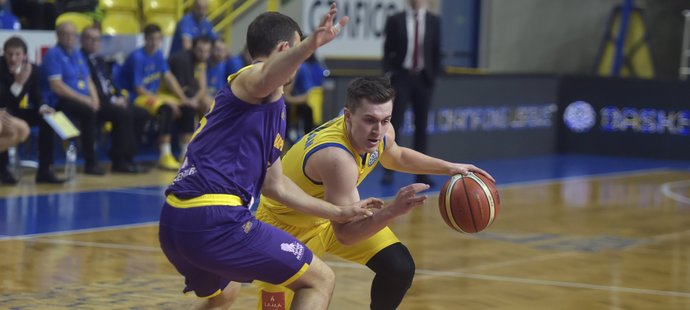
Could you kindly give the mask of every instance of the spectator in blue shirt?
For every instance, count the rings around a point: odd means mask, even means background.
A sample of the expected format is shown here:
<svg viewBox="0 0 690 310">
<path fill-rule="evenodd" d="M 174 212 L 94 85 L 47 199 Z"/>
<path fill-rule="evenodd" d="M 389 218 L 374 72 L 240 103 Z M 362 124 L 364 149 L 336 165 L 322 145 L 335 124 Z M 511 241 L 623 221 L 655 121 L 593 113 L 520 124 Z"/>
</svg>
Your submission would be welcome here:
<svg viewBox="0 0 690 310">
<path fill-rule="evenodd" d="M 213 47 L 210 59 L 209 59 L 207 67 L 207 94 L 212 98 L 214 98 L 216 93 L 226 82 L 228 75 L 226 71 L 228 54 L 225 42 L 219 39 L 215 41 Z"/>
<path fill-rule="evenodd" d="M 42 67 L 44 78 L 47 78 L 49 92 L 47 96 L 50 105 L 63 112 L 79 124 L 82 150 L 85 161 L 84 173 L 95 175 L 105 175 L 105 170 L 98 165 L 95 149 L 95 135 L 97 127 L 97 114 L 100 108 L 100 102 L 93 82 L 90 77 L 90 72 L 86 61 L 81 53 L 76 49 L 77 37 L 76 27 L 71 23 L 65 22 L 57 26 L 57 45 L 47 51 L 43 60 Z"/>
<path fill-rule="evenodd" d="M 0 29 L 19 30 L 21 29 L 21 25 L 17 17 L 8 10 L 6 10 L 6 0 L 0 0 Z"/>
<path fill-rule="evenodd" d="M 306 133 L 310 132 L 314 128 L 313 111 L 309 104 L 309 92 L 312 88 L 323 86 L 325 68 L 320 63 L 313 53 L 300 67 L 297 72 L 291 83 L 285 86 L 285 100 L 287 104 L 288 122 L 288 126 L 287 137 L 290 142 L 295 143 Z"/>
<path fill-rule="evenodd" d="M 249 65 L 252 63 L 252 59 L 246 46 L 245 46 L 243 50 L 240 54 L 230 57 L 227 61 L 226 75 L 230 75 L 238 71 L 244 67 Z"/>
<path fill-rule="evenodd" d="M 188 143 L 194 130 L 196 109 L 199 101 L 189 99 L 170 70 L 166 61 L 160 49 L 163 37 L 160 27 L 151 24 L 144 27 L 144 37 L 145 43 L 144 47 L 135 50 L 128 56 L 119 73 L 118 86 L 128 91 L 129 95 L 129 101 L 136 105 L 145 109 L 152 115 L 158 117 L 159 131 L 159 140 L 160 154 L 159 167 L 168 170 L 179 170 L 180 164 L 171 153 L 171 136 L 173 129 L 173 125 L 177 125 L 180 138 L 181 158 L 184 154 Z M 176 97 L 158 94 L 161 78 L 165 80 L 166 84 Z"/>
<path fill-rule="evenodd" d="M 208 9 L 208 0 L 196 0 L 192 7 L 191 12 L 182 17 L 176 26 L 176 29 L 172 39 L 170 54 L 171 55 L 181 50 L 190 50 L 192 47 L 193 39 L 202 35 L 210 37 L 214 41 L 218 39 L 217 35 L 214 31 L 211 22 L 207 19 Z"/>
</svg>

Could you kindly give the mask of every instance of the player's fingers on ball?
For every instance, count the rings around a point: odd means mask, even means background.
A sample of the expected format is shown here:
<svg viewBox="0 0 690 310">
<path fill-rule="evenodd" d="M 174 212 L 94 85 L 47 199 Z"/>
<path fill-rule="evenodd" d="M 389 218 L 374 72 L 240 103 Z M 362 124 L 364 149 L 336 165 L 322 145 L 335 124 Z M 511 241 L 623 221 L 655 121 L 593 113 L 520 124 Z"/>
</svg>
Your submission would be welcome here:
<svg viewBox="0 0 690 310">
<path fill-rule="evenodd" d="M 491 175 L 487 172 L 482 169 L 478 168 L 477 167 L 477 171 L 487 177 L 493 182 L 495 183 L 495 180 L 492 175 Z"/>
</svg>

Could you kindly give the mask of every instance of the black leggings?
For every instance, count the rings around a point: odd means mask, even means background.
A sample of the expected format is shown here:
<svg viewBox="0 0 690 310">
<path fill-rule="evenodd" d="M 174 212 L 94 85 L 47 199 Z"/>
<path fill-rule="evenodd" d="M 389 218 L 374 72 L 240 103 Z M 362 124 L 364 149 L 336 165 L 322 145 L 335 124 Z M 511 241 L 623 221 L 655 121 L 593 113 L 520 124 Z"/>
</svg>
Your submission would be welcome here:
<svg viewBox="0 0 690 310">
<path fill-rule="evenodd" d="M 415 264 L 411 255 L 407 248 L 401 243 L 396 243 L 383 249 L 368 261 L 366 265 L 376 274 L 372 283 L 371 292 L 371 309 L 396 309 L 401 302 L 407 291 L 411 286 L 415 271 Z"/>
</svg>

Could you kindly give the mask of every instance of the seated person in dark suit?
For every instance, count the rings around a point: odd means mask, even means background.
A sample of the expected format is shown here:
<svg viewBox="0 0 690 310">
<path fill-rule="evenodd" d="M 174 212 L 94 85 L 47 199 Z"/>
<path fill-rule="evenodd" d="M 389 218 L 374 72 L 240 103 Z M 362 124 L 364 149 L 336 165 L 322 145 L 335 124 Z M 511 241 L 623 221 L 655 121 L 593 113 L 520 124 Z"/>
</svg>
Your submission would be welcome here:
<svg viewBox="0 0 690 310">
<path fill-rule="evenodd" d="M 36 183 L 60 183 L 64 181 L 57 178 L 50 169 L 53 159 L 53 142 L 55 135 L 53 130 L 44 120 L 41 115 L 55 111 L 43 102 L 41 93 L 39 76 L 40 70 L 36 65 L 28 63 L 26 43 L 20 37 L 10 37 L 4 44 L 3 50 L 4 56 L 0 57 L 0 107 L 5 108 L 9 113 L 22 119 L 32 126 L 39 125 L 38 159 L 39 163 L 36 178 Z M 0 178 L 3 183 L 15 183 L 18 181 L 7 171 L 8 155 L 6 151 L 0 154 Z"/>
<path fill-rule="evenodd" d="M 112 161 L 111 171 L 115 172 L 132 173 L 142 172 L 141 168 L 134 164 L 133 159 L 137 151 L 137 141 L 135 123 L 143 125 L 144 121 L 135 122 L 135 118 L 148 118 L 148 112 L 142 108 L 130 105 L 121 91 L 115 87 L 112 81 L 112 75 L 108 65 L 102 57 L 97 55 L 100 51 L 101 34 L 99 29 L 91 27 L 84 29 L 81 35 L 81 51 L 87 62 L 101 104 L 98 113 L 99 119 L 112 122 L 112 146 L 109 154 Z"/>
</svg>

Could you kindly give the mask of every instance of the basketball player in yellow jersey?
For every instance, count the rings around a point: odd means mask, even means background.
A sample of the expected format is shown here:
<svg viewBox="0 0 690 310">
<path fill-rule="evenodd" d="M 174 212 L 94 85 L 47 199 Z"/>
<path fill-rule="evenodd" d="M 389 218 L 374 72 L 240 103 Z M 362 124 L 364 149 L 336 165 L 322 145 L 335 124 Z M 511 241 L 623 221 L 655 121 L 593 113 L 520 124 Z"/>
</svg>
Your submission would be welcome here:
<svg viewBox="0 0 690 310">
<path fill-rule="evenodd" d="M 481 173 L 494 180 L 489 174 L 473 165 L 447 162 L 395 144 L 395 131 L 390 124 L 394 93 L 389 80 L 383 77 L 366 77 L 353 80 L 348 87 L 348 98 L 343 115 L 330 121 L 311 132 L 291 148 L 283 158 L 283 173 L 309 194 L 337 205 L 344 205 L 360 200 L 357 187 L 374 168 L 379 161 L 388 169 L 417 174 L 465 174 L 469 171 Z M 417 192 L 427 189 L 429 185 L 417 183 L 402 188 L 392 204 L 374 212 L 372 216 L 363 217 L 344 223 L 339 223 L 302 213 L 263 196 L 256 215 L 258 219 L 282 229 L 303 242 L 318 256 L 329 253 L 350 261 L 365 265 L 376 273 L 371 287 L 371 309 L 396 309 L 411 285 L 415 270 L 415 265 L 410 253 L 387 226 L 393 219 L 410 211 L 427 197 L 420 196 L 405 203 L 399 203 L 414 196 Z M 260 308 L 269 308 L 276 305 L 270 301 L 287 300 L 284 309 L 288 309 L 291 292 L 285 288 L 258 282 L 262 290 L 259 297 Z"/>
</svg>

